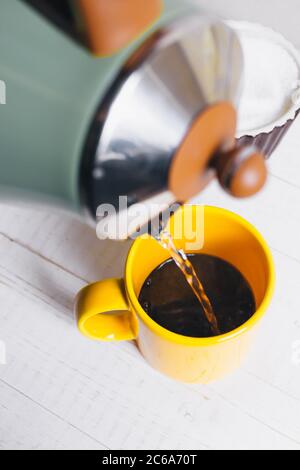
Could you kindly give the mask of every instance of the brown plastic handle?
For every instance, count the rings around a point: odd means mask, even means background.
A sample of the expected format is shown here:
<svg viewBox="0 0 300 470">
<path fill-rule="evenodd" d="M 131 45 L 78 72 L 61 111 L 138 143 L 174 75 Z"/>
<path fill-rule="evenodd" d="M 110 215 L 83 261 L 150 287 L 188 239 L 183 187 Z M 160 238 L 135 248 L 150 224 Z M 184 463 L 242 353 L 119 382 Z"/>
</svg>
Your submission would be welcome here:
<svg viewBox="0 0 300 470">
<path fill-rule="evenodd" d="M 261 152 L 254 146 L 249 146 L 245 145 L 243 146 L 237 147 L 230 151 L 222 153 L 218 156 L 215 165 L 219 182 L 223 189 L 236 198 L 243 198 L 253 196 L 262 189 L 266 182 L 267 178 L 267 169 L 265 159 Z"/>
<path fill-rule="evenodd" d="M 158 19 L 162 10 L 162 0 L 78 0 L 79 15 L 81 15 L 90 46 L 92 52 L 98 56 L 106 56 L 114 53 L 126 46 L 140 35 Z"/>
</svg>

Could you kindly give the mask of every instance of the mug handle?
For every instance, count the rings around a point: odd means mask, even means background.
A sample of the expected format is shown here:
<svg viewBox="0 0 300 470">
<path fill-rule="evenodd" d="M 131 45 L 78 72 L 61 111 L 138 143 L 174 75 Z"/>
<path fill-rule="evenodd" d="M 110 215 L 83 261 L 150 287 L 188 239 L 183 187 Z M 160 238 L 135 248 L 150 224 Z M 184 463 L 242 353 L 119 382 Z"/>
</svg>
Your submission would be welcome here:
<svg viewBox="0 0 300 470">
<path fill-rule="evenodd" d="M 78 326 L 81 333 L 91 339 L 105 341 L 123 341 L 136 339 L 138 327 L 137 319 L 128 306 L 123 279 L 107 279 L 84 287 L 77 295 L 74 308 Z"/>
</svg>

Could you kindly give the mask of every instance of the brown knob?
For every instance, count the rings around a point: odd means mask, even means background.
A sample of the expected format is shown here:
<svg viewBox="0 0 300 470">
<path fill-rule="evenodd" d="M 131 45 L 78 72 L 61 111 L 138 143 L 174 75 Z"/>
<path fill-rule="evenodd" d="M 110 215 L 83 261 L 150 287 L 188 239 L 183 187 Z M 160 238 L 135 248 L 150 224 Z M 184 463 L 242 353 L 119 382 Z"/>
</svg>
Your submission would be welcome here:
<svg viewBox="0 0 300 470">
<path fill-rule="evenodd" d="M 135 0 L 79 0 L 74 3 L 74 7 L 78 10 L 77 14 L 81 19 L 89 40 L 90 46 L 94 54 L 98 56 L 105 56 L 110 55 L 129 45 L 132 41 L 138 37 L 158 19 L 162 11 L 163 7 L 162 0 L 153 0 L 149 1 Z"/>
<path fill-rule="evenodd" d="M 223 189 L 233 196 L 239 198 L 243 198 L 251 196 L 257 193 L 265 184 L 267 177 L 267 170 L 265 160 L 262 154 L 253 146 L 236 147 L 234 150 L 218 155 L 216 162 L 216 169 L 219 182 Z"/>
</svg>

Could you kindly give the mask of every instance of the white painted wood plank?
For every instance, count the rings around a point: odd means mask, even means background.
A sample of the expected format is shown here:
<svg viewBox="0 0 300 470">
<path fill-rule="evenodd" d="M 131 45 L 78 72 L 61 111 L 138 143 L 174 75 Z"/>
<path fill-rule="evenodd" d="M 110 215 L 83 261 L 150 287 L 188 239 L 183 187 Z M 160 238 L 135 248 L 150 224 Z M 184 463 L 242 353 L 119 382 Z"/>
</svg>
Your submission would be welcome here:
<svg viewBox="0 0 300 470">
<path fill-rule="evenodd" d="M 277 271 L 277 287 L 274 299 L 267 315 L 262 324 L 260 332 L 251 354 L 242 369 L 231 377 L 210 387 L 231 403 L 248 414 L 276 429 L 283 434 L 287 433 L 299 442 L 300 438 L 300 361 L 295 361 L 293 345 L 300 342 L 300 304 L 299 297 L 300 263 L 275 252 L 275 260 Z"/>
<path fill-rule="evenodd" d="M 300 260 L 300 245 L 299 241 L 300 231 L 300 189 L 291 185 L 270 175 L 266 188 L 259 194 L 249 199 L 243 200 L 233 198 L 220 191 L 217 182 L 212 183 L 203 193 L 195 198 L 194 203 L 211 205 L 225 208 L 241 215 L 254 225 L 260 230 L 271 247 L 289 256 Z"/>
<path fill-rule="evenodd" d="M 0 231 L 4 236 L 0 237 L 0 340 L 5 338 L 8 348 L 8 365 L 0 368 L 0 404 L 0 448 L 98 448 L 100 442 L 111 448 L 165 449 L 169 448 L 280 449 L 299 448 L 300 396 L 300 366 L 292 361 L 293 344 L 300 339 L 300 302 L 298 293 L 300 276 L 300 246 L 299 242 L 300 220 L 300 162 L 298 149 L 300 137 L 300 117 L 269 162 L 271 176 L 268 187 L 258 196 L 248 201 L 235 201 L 222 193 L 215 183 L 197 198 L 197 202 L 224 207 L 239 213 L 258 227 L 274 250 L 277 272 L 277 288 L 274 301 L 260 331 L 256 345 L 242 369 L 222 382 L 207 387 L 179 385 L 161 376 L 147 366 L 132 343 L 104 345 L 84 340 L 76 331 L 71 310 L 74 295 L 84 283 L 105 277 L 122 275 L 124 262 L 130 243 L 99 242 L 96 238 L 94 230 L 64 215 L 55 213 L 49 209 L 39 210 L 0 204 Z M 249 5 L 249 1 L 209 0 L 207 7 L 226 12 L 227 16 L 257 20 L 276 27 L 298 42 L 292 30 L 290 11 L 296 10 L 296 0 L 289 0 L 284 8 L 288 15 L 269 15 L 270 10 L 280 12 L 283 2 L 265 0 L 264 5 L 256 0 Z"/>
<path fill-rule="evenodd" d="M 8 205 L 1 203 L 0 208 L 0 232 L 32 251 L 38 253 L 45 258 L 50 260 L 86 281 L 94 281 L 106 276 L 122 276 L 130 241 L 116 242 L 111 240 L 103 241 L 98 240 L 96 236 L 96 230 L 77 220 L 65 214 L 51 211 L 47 206 L 44 210 Z"/>
<path fill-rule="evenodd" d="M 166 400 L 172 400 L 172 393 L 168 393 L 168 387 L 160 387 L 160 379 L 156 379 L 156 373 L 147 368 L 139 356 L 137 361 L 132 362 L 132 357 L 113 346 L 93 343 L 80 337 L 75 328 L 59 321 L 50 309 L 44 308 L 43 317 L 38 306 L 26 299 L 21 303 L 19 295 L 5 287 L 0 285 L 0 300 L 6 299 L 6 307 L 1 309 L 1 336 L 7 344 L 8 365 L 0 367 L 0 378 L 45 408 L 101 442 L 112 448 L 127 448 L 129 442 L 135 442 L 135 446 L 143 448 L 157 448 L 161 446 L 171 448 L 189 447 L 203 449 L 200 438 L 181 426 L 173 426 L 173 419 L 171 402 L 168 409 L 163 410 Z M 182 398 L 175 395 L 173 403 L 178 406 Z M 156 392 L 152 389 L 155 381 L 159 383 Z M 179 413 L 178 420 L 184 425 L 183 416 Z M 144 383 L 144 375 L 150 377 L 146 380 L 150 387 Z M 10 317 L 14 326 L 10 326 Z M 3 313 L 7 320 L 2 319 Z"/>
<path fill-rule="evenodd" d="M 289 436 L 293 438 L 295 444 L 295 448 L 300 449 L 300 400 L 289 397 L 279 389 L 275 389 L 272 385 L 269 385 L 263 380 L 258 381 L 256 377 L 244 372 L 243 368 L 231 378 L 223 381 L 211 387 L 222 397 L 234 406 L 241 410 L 258 421 L 267 425 L 272 429 L 274 429 L 284 437 Z M 300 382 L 298 377 L 298 388 Z"/>
<path fill-rule="evenodd" d="M 174 387 L 177 408 L 184 409 L 185 418 L 163 419 L 161 407 L 157 413 L 159 421 L 152 422 L 153 407 L 143 403 L 138 419 L 132 409 L 136 405 L 129 401 L 126 418 L 136 428 L 136 433 L 125 425 L 125 419 L 118 424 L 116 414 L 113 419 L 114 426 L 109 427 L 109 417 L 101 418 L 104 409 L 90 405 L 98 419 L 98 426 L 108 431 L 109 437 L 92 429 L 70 410 L 63 420 L 73 416 L 73 424 L 96 439 L 105 438 L 104 444 L 111 447 L 169 448 L 181 446 L 185 448 L 191 447 L 234 448 L 298 448 L 297 431 L 294 420 L 299 420 L 298 402 L 292 401 L 298 397 L 299 381 L 294 369 L 282 362 L 282 351 L 275 354 L 273 344 L 268 343 L 254 349 L 254 354 L 260 358 L 253 366 L 247 368 L 252 375 L 247 381 L 252 383 L 251 391 L 260 390 L 262 380 L 267 380 L 261 392 L 279 411 L 281 401 L 288 400 L 288 411 L 286 418 L 271 411 L 265 412 L 263 401 L 243 400 L 250 389 L 242 387 L 236 396 L 234 381 L 243 381 L 242 371 L 235 375 L 227 389 L 212 389 L 208 392 L 210 404 L 200 404 L 180 387 L 181 393 Z M 0 248 L 1 260 L 0 266 L 1 281 L 11 288 L 15 286 L 20 296 L 14 308 L 10 307 L 9 312 L 16 310 L 22 312 L 32 309 L 31 303 L 44 315 L 49 310 L 55 321 L 52 335 L 58 337 L 58 342 L 49 341 L 49 326 L 46 322 L 37 323 L 35 318 L 29 319 L 29 330 L 25 333 L 27 325 L 22 318 L 15 319 L 20 329 L 11 349 L 18 351 L 20 340 L 22 345 L 20 355 L 24 355 L 24 362 L 19 369 L 24 372 L 21 382 L 13 381 L 13 385 L 24 393 L 28 392 L 22 381 L 31 383 L 33 377 L 45 368 L 41 358 L 37 370 L 28 372 L 28 364 L 31 356 L 28 351 L 28 343 L 34 341 L 34 347 L 41 350 L 51 363 L 57 361 L 64 355 L 62 345 L 65 341 L 66 327 L 73 331 L 71 311 L 73 297 L 84 281 L 104 277 L 107 270 L 112 269 L 111 274 L 121 274 L 127 247 L 116 245 L 121 254 L 119 262 L 114 260 L 115 247 L 113 242 L 98 242 L 90 228 L 70 219 L 61 220 L 54 214 L 43 223 L 44 215 L 38 212 L 14 209 L 7 234 L 1 238 Z M 130 368 L 134 356 L 140 365 L 136 373 L 141 380 L 148 376 L 149 398 L 150 402 L 155 388 L 164 396 L 168 396 L 164 386 L 158 383 L 157 375 L 144 365 L 132 345 L 125 344 L 120 346 L 110 345 L 103 355 L 111 357 L 109 361 L 110 367 L 106 374 L 106 389 L 117 395 L 114 378 L 124 367 L 124 354 Z M 265 232 L 272 227 L 274 210 L 265 207 L 260 196 L 261 203 L 233 201 L 220 195 L 218 189 L 211 187 L 201 196 L 201 200 L 207 199 L 211 204 L 224 205 L 224 198 L 228 207 L 244 215 Z M 77 336 L 71 347 L 80 355 L 89 358 L 81 373 L 85 376 L 89 361 L 100 360 L 99 353 L 104 350 L 102 345 L 87 342 L 84 351 L 79 346 L 82 340 Z M 286 206 L 298 194 L 298 190 L 272 177 L 269 187 L 282 187 L 281 191 L 288 191 Z M 59 378 L 50 386 L 44 378 L 34 391 L 34 399 L 39 400 L 39 391 L 45 387 L 49 389 L 49 393 L 62 393 Z M 288 273 L 287 278 L 296 281 L 300 273 L 288 265 L 278 267 L 281 273 Z M 267 367 L 261 357 L 266 357 L 264 350 L 266 346 L 271 353 L 267 358 L 269 362 L 276 365 L 276 371 L 271 374 L 272 367 Z M 42 406 L 49 406 L 54 413 L 64 413 L 63 409 L 55 407 L 52 402 L 42 401 Z M 272 245 L 285 249 L 281 243 L 284 237 L 274 236 Z M 169 432 L 176 427 L 188 430 L 179 436 Z M 293 297 L 295 308 L 298 304 L 294 285 L 288 290 Z M 73 401 L 69 386 L 65 392 L 67 404 Z M 281 330 L 280 326 L 273 327 L 275 341 Z M 114 409 L 122 414 L 125 400 Z M 93 390 L 95 394 L 102 381 L 98 377 Z M 289 321 L 287 338 L 290 342 L 292 326 Z M 62 319 L 63 327 L 58 329 L 56 316 Z M 242 426 L 246 434 L 241 438 L 238 431 Z M 70 376 L 75 373 L 73 372 L 61 372 L 61 376 Z M 279 227 L 280 210 L 274 219 Z M 99 251 L 99 257 L 96 262 L 98 247 L 103 244 L 104 248 Z M 298 223 L 293 219 L 289 222 L 297 229 Z M 12 331 L 15 327 L 13 319 L 8 328 Z M 16 237 L 18 243 L 9 240 L 8 236 Z M 101 263 L 102 252 L 108 262 Z M 186 420 L 192 420 L 194 426 L 187 425 Z M 84 403 L 80 402 L 78 408 L 84 410 Z M 201 411 L 195 418 L 195 411 L 199 407 Z M 271 189 L 274 194 L 281 194 L 277 190 Z M 296 245 L 289 242 L 288 249 Z M 216 422 L 212 417 L 215 412 L 217 416 Z M 119 358 L 115 366 L 115 354 Z M 56 359 L 51 357 L 56 350 Z M 73 378 L 76 387 L 78 378 Z M 273 390 L 271 395 L 264 390 Z M 280 299 L 281 309 L 284 300 Z M 87 419 L 93 420 L 90 413 Z M 65 252 L 66 245 L 70 251 Z M 105 408 L 110 406 L 106 401 Z M 261 212 L 257 214 L 257 206 Z M 265 338 L 262 331 L 261 338 Z"/>
<path fill-rule="evenodd" d="M 170 381 L 149 368 L 131 344 L 111 345 L 91 342 L 80 337 L 73 324 L 61 317 L 59 303 L 55 300 L 51 307 L 52 295 L 47 300 L 47 289 L 39 289 L 44 297 L 42 307 L 39 300 L 35 301 L 36 287 L 30 287 L 22 280 L 31 259 L 31 267 L 35 266 L 34 258 L 38 258 L 38 263 L 49 265 L 50 272 L 54 268 L 57 282 L 61 283 L 59 269 L 14 243 L 2 238 L 0 246 L 4 245 L 1 255 L 0 281 L 7 285 L 0 284 L 1 335 L 8 345 L 8 366 L 0 369 L 0 377 L 8 384 L 14 387 L 45 408 L 109 447 L 170 448 L 299 448 L 295 435 L 294 423 L 286 422 L 284 416 L 279 415 L 278 421 L 258 408 L 255 415 L 251 414 L 253 403 L 244 409 L 240 403 L 233 403 L 222 391 L 207 388 L 197 389 Z M 288 419 L 299 415 L 299 401 L 288 400 Z M 280 399 L 288 399 L 282 392 L 279 397 L 277 393 L 269 396 L 276 405 Z M 33 270 L 29 269 L 29 280 L 37 283 L 38 277 L 34 280 Z M 6 281 L 14 276 L 17 280 L 17 292 L 13 283 Z M 24 284 L 30 291 L 30 295 L 23 295 Z M 10 263 L 11 259 L 18 259 L 18 263 Z M 244 430 L 244 436 L 240 436 L 241 426 Z"/>
<path fill-rule="evenodd" d="M 79 448 L 85 450 L 105 450 L 105 447 L 62 419 L 38 405 L 21 393 L 15 390 L 0 380 L 0 449 L 11 450 L 75 450 Z"/>
<path fill-rule="evenodd" d="M 298 116 L 286 135 L 268 162 L 269 171 L 274 175 L 291 184 L 300 188 L 300 116 Z"/>
<path fill-rule="evenodd" d="M 12 339 L 8 338 L 8 344 L 14 353 L 23 356 L 18 361 L 16 355 L 12 359 L 12 370 L 3 373 L 6 380 L 31 398 L 61 417 L 112 448 L 132 448 L 153 449 L 166 448 L 187 449 L 192 448 L 201 449 L 206 447 L 221 448 L 300 448 L 299 445 L 243 412 L 217 395 L 207 391 L 206 399 L 192 392 L 189 387 L 173 383 L 153 372 L 144 363 L 139 366 L 123 354 L 111 356 L 111 351 L 106 351 L 104 360 L 101 351 L 91 351 L 90 345 L 86 345 L 89 356 L 93 355 L 92 364 L 98 363 L 92 373 L 81 372 L 82 367 L 77 359 L 64 363 L 64 353 L 58 360 L 42 353 L 34 346 L 24 346 L 28 343 L 13 344 Z M 78 356 L 84 354 L 84 350 L 77 343 Z M 243 436 L 238 435 L 243 427 Z"/>
<path fill-rule="evenodd" d="M 262 380 L 283 391 L 290 396 L 300 400 L 300 356 L 295 355 L 297 342 L 299 345 L 300 337 L 300 299 L 299 295 L 300 273 L 300 263 L 275 252 L 275 260 L 277 276 L 276 288 L 273 302 L 264 321 L 263 328 L 259 334 L 257 348 L 255 348 L 247 365 L 247 371 L 258 377 Z"/>
</svg>

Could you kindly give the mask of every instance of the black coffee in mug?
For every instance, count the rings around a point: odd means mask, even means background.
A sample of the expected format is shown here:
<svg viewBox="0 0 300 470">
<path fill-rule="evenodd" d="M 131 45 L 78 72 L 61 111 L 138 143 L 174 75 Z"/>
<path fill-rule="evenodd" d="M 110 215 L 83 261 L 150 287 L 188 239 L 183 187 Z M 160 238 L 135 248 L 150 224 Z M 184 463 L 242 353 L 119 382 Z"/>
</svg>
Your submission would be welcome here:
<svg viewBox="0 0 300 470">
<path fill-rule="evenodd" d="M 169 259 L 154 270 L 148 277 L 144 283 L 139 296 L 139 302 L 148 315 L 157 323 L 168 330 L 185 336 L 202 338 L 215 336 L 211 326 L 206 317 L 202 307 L 185 278 L 173 260 Z M 229 263 L 217 257 L 203 254 L 189 254 L 188 257 L 204 287 L 205 292 L 211 303 L 218 322 L 219 329 L 221 334 L 227 333 L 237 328 L 249 320 L 256 310 L 254 295 L 250 285 L 238 269 Z"/>
</svg>

